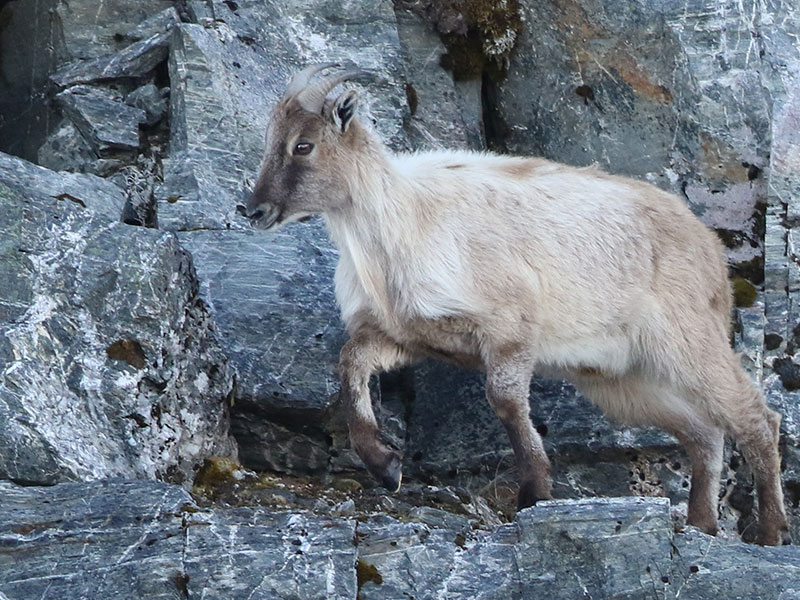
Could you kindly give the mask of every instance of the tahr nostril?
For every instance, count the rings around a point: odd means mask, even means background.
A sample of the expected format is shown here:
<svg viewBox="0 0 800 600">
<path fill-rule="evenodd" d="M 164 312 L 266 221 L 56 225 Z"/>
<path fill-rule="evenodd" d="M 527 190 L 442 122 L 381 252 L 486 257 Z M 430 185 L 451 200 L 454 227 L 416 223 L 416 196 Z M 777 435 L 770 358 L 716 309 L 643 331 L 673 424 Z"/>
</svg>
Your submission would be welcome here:
<svg viewBox="0 0 800 600">
<path fill-rule="evenodd" d="M 265 214 L 263 210 L 257 210 L 248 214 L 247 213 L 247 217 L 252 220 L 257 220 L 264 216 Z"/>
</svg>

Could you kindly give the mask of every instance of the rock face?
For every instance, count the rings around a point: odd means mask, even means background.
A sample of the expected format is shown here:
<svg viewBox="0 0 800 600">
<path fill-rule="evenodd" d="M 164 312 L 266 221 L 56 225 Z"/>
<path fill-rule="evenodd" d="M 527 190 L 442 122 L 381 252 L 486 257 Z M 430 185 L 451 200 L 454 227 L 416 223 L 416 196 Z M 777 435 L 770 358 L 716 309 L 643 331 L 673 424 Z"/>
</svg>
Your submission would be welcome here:
<svg viewBox="0 0 800 600">
<path fill-rule="evenodd" d="M 48 484 L 66 480 L 122 476 L 157 477 L 178 482 L 191 481 L 195 469 L 209 453 L 236 454 L 228 433 L 225 403 L 232 390 L 232 377 L 217 342 L 207 310 L 197 295 L 197 285 L 190 257 L 171 234 L 127 226 L 107 216 L 113 207 L 121 211 L 119 190 L 91 176 L 59 175 L 10 157 L 0 157 L 11 173 L 0 185 L 4 209 L 0 218 L 5 233 L 0 258 L 6 282 L 0 295 L 0 352 L 3 368 L 0 384 L 0 477 L 31 483 Z"/>
<path fill-rule="evenodd" d="M 595 3 L 578 0 L 554 3 L 522 2 L 524 22 L 537 25 L 525 28 L 517 44 L 507 79 L 497 86 L 496 118 L 503 124 L 502 144 L 511 152 L 543 155 L 569 164 L 586 165 L 596 162 L 608 170 L 648 180 L 683 196 L 695 212 L 710 226 L 726 232 L 731 255 L 736 262 L 751 260 L 763 252 L 759 230 L 766 197 L 765 169 L 769 166 L 770 102 L 767 86 L 773 72 L 768 68 L 761 36 L 763 11 L 754 3 L 742 5 L 695 2 L 690 9 L 678 4 L 644 1 L 631 4 L 611 0 Z"/>
<path fill-rule="evenodd" d="M 800 339 L 796 232 L 800 219 L 800 72 L 797 55 L 800 9 L 785 2 L 568 0 L 327 2 L 322 0 L 103 1 L 15 0 L 0 5 L 0 148 L 23 158 L 0 154 L 0 276 L 0 478 L 53 488 L 0 486 L 0 598 L 50 597 L 457 598 L 595 597 L 644 598 L 792 597 L 800 592 L 794 549 L 761 549 L 683 531 L 690 465 L 674 439 L 659 431 L 611 425 L 566 383 L 535 380 L 531 387 L 531 416 L 553 461 L 555 501 L 514 516 L 515 474 L 507 436 L 485 401 L 482 375 L 430 362 L 372 381 L 373 399 L 385 436 L 404 453 L 406 485 L 399 495 L 377 492 L 349 445 L 338 406 L 337 356 L 345 337 L 332 290 L 337 255 L 319 218 L 272 234 L 251 231 L 237 211 L 258 177 L 269 111 L 297 67 L 316 62 L 354 63 L 376 73 L 378 81 L 357 83 L 364 115 L 393 150 L 443 147 L 502 150 L 602 168 L 646 180 L 680 195 L 727 245 L 737 283 L 736 343 L 751 374 L 781 414 L 784 479 L 793 535 L 800 539 Z M 720 490 L 723 537 L 748 539 L 753 529 L 752 473 L 735 448 L 727 448 Z M 242 494 L 214 493 L 213 465 L 238 454 L 243 464 L 225 483 Z M 182 489 L 150 481 L 94 481 L 118 478 L 175 482 L 188 488 L 198 468 L 197 499 L 249 506 L 198 507 Z M 663 498 L 590 499 L 584 497 L 633 495 Z"/>
<path fill-rule="evenodd" d="M 339 599 L 343 600 L 411 597 L 456 600 L 520 599 L 542 596 L 569 599 L 579 597 L 645 599 L 649 598 L 711 600 L 721 597 L 793 599 L 800 589 L 800 553 L 795 547 L 761 548 L 734 542 L 724 543 L 694 531 L 675 533 L 666 499 L 630 498 L 548 502 L 520 513 L 514 522 L 476 533 L 455 524 L 399 521 L 383 515 L 359 518 L 319 516 L 308 512 L 239 508 L 199 509 L 182 488 L 153 482 L 110 481 L 91 484 L 61 484 L 46 488 L 26 488 L 0 481 L 0 566 L 0 594 L 11 600 L 39 597 L 192 598 L 217 597 Z"/>
<path fill-rule="evenodd" d="M 24 488 L 0 481 L 3 512 L 0 523 L 0 563 L 3 567 L 0 577 L 0 594 L 8 599 L 39 598 L 100 598 L 104 597 L 178 599 L 186 586 L 183 564 L 184 539 L 185 531 L 182 510 L 191 504 L 191 498 L 183 488 L 154 482 L 99 482 L 92 484 L 63 484 L 52 487 Z"/>
<path fill-rule="evenodd" d="M 200 231 L 179 233 L 181 244 L 195 256 L 202 293 L 213 312 L 221 339 L 237 372 L 236 399 L 233 416 L 233 430 L 242 447 L 242 460 L 251 468 L 296 472 L 325 470 L 329 457 L 324 422 L 326 413 L 338 396 L 337 358 L 344 336 L 333 297 L 332 280 L 336 257 L 324 233 L 322 224 L 318 222 L 296 226 L 274 236 L 266 236 L 244 231 Z"/>
</svg>

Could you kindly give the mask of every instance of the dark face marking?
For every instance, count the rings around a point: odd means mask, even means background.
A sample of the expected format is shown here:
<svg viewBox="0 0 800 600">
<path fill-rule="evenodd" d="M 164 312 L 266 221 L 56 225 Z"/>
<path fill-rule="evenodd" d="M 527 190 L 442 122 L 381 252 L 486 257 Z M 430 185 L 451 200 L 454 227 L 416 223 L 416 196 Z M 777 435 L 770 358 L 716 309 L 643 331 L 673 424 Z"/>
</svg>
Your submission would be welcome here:
<svg viewBox="0 0 800 600">
<path fill-rule="evenodd" d="M 291 197 L 295 192 L 297 190 L 298 186 L 310 169 L 308 165 L 296 160 L 289 160 L 288 163 L 284 167 L 282 173 L 282 187 L 286 194 Z"/>
</svg>

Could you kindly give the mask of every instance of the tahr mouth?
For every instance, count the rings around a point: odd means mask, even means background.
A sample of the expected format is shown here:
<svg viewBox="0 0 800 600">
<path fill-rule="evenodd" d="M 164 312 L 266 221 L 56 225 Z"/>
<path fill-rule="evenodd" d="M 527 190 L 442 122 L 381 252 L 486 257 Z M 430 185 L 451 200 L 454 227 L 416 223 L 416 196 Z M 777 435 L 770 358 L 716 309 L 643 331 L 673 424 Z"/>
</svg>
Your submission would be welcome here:
<svg viewBox="0 0 800 600">
<path fill-rule="evenodd" d="M 276 207 L 271 207 L 270 210 L 254 222 L 255 227 L 268 231 L 275 229 L 282 224 L 283 209 Z"/>
<path fill-rule="evenodd" d="M 248 212 L 247 208 L 242 205 L 237 205 L 236 210 L 239 214 L 247 218 L 252 226 L 257 229 L 270 230 L 280 225 L 283 214 L 283 210 L 276 206 L 271 206 L 266 211 L 260 208 L 252 212 Z"/>
<path fill-rule="evenodd" d="M 266 211 L 260 209 L 248 214 L 246 207 L 239 205 L 236 208 L 237 212 L 248 219 L 253 227 L 267 231 L 273 231 L 286 224 L 294 221 L 303 222 L 307 221 L 312 218 L 314 213 L 303 212 L 295 213 L 286 217 L 284 208 L 272 206 Z"/>
</svg>

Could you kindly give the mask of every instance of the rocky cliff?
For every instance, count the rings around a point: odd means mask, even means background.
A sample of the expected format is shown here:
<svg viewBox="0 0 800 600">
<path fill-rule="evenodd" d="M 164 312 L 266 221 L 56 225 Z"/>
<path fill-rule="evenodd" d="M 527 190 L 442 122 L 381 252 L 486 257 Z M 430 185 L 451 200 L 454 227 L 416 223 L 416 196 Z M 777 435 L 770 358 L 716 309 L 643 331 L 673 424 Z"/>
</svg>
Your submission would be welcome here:
<svg viewBox="0 0 800 600">
<path fill-rule="evenodd" d="M 401 0 L 390 1 L 118 0 L 14 0 L 0 3 L 0 274 L 0 599 L 70 597 L 259 598 L 646 598 L 792 598 L 800 594 L 800 557 L 795 549 L 751 547 L 754 497 L 752 475 L 735 447 L 728 447 L 719 489 L 723 534 L 714 539 L 684 527 L 689 471 L 686 457 L 673 438 L 657 430 L 624 428 L 607 421 L 565 382 L 534 380 L 530 413 L 553 461 L 556 500 L 513 515 L 514 475 L 507 435 L 484 401 L 482 376 L 433 362 L 385 376 L 372 389 L 384 431 L 405 456 L 406 486 L 395 496 L 375 487 L 350 449 L 337 407 L 336 360 L 344 335 L 331 289 L 336 253 L 318 219 L 271 234 L 253 232 L 237 212 L 259 168 L 267 116 L 293 70 L 312 61 L 349 61 L 379 73 L 381 82 L 362 89 L 366 115 L 393 150 L 454 147 L 538 155 L 644 179 L 680 195 L 728 247 L 736 301 L 736 343 L 749 370 L 783 418 L 781 442 L 787 503 L 795 540 L 800 539 L 800 320 L 796 312 L 800 284 L 794 242 L 800 223 L 800 6 L 775 1 Z"/>
</svg>

